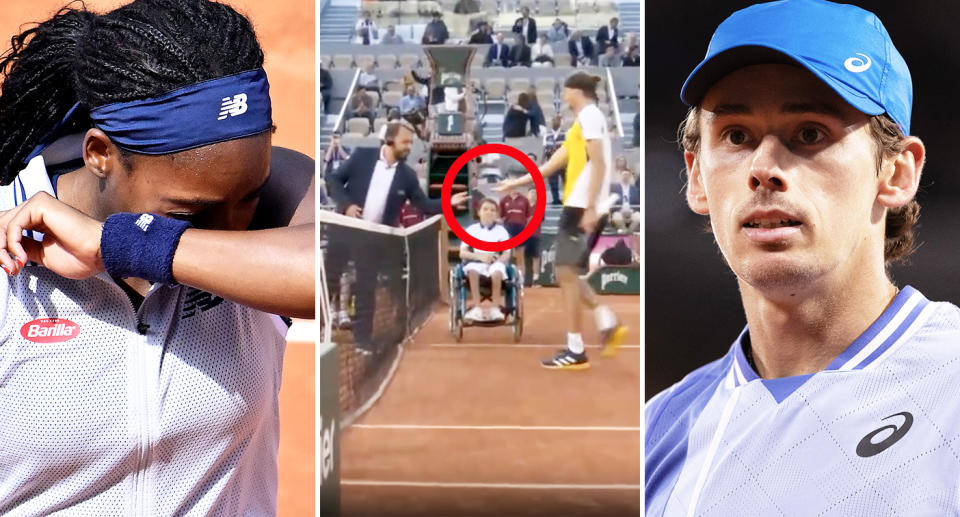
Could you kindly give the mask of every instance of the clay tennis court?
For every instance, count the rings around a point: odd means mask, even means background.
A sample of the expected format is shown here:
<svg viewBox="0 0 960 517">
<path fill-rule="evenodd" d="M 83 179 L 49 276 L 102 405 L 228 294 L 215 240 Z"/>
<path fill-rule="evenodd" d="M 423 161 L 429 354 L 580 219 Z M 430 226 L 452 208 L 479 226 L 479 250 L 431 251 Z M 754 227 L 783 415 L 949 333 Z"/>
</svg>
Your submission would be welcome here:
<svg viewBox="0 0 960 517">
<path fill-rule="evenodd" d="M 596 343 L 598 339 L 590 312 L 584 312 L 584 335 L 593 367 L 584 371 L 551 371 L 539 367 L 539 360 L 562 347 L 566 340 L 559 288 L 536 288 L 525 290 L 525 329 L 522 343 L 513 343 L 510 327 L 464 329 L 463 343 L 456 344 L 447 331 L 447 307 L 439 304 L 430 319 L 406 349 L 392 381 L 372 409 L 343 432 L 341 446 L 341 500 L 343 516 L 477 516 L 481 515 L 624 516 L 641 514 L 641 393 L 640 296 L 601 296 L 631 329 L 624 347 L 615 358 L 601 358 Z"/>
<path fill-rule="evenodd" d="M 224 0 L 251 19 L 265 54 L 265 67 L 270 81 L 274 123 L 278 126 L 272 143 L 315 157 L 314 146 L 314 2 L 310 0 L 286 0 L 282 2 L 258 2 L 254 0 Z M 294 338 L 301 341 L 288 343 L 285 357 L 282 388 L 280 394 L 281 423 L 279 489 L 279 516 L 314 515 L 314 344 L 309 338 Z M 2 52 L 9 47 L 10 37 L 27 28 L 29 23 L 48 19 L 60 8 L 67 4 L 69 0 L 32 0 L 28 2 L 4 2 L 0 8 L 0 32 Z M 87 8 L 97 12 L 103 12 L 130 2 L 121 0 L 86 0 Z M 74 2 L 73 7 L 79 7 L 81 2 Z M 310 333 L 297 332 L 302 336 Z"/>
</svg>

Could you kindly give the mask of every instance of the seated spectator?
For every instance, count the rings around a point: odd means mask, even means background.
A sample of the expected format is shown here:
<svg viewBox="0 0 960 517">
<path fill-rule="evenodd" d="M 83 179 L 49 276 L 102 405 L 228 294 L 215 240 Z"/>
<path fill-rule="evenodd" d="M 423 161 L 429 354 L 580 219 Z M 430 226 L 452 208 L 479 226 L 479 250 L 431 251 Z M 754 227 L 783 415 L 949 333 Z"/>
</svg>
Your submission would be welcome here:
<svg viewBox="0 0 960 517">
<path fill-rule="evenodd" d="M 356 35 L 355 42 L 364 45 L 369 45 L 378 38 L 378 32 L 376 24 L 372 21 L 370 11 L 364 11 L 362 19 L 358 21 L 355 27 L 355 31 Z"/>
<path fill-rule="evenodd" d="M 512 28 L 512 32 L 522 36 L 527 44 L 533 44 L 537 39 L 537 32 L 536 21 L 529 16 L 529 8 L 525 6 L 521 8 L 522 17 L 516 20 Z"/>
<path fill-rule="evenodd" d="M 406 228 L 421 222 L 424 220 L 424 214 L 407 199 L 400 209 L 399 220 L 399 226 Z"/>
<path fill-rule="evenodd" d="M 380 41 L 381 44 L 403 44 L 404 42 L 403 38 L 400 35 L 396 34 L 396 29 L 394 25 L 388 25 L 387 32 L 384 36 Z"/>
<path fill-rule="evenodd" d="M 455 5 L 453 10 L 455 14 L 472 14 L 480 12 L 480 7 L 476 0 L 459 0 Z"/>
<path fill-rule="evenodd" d="M 640 223 L 640 213 L 634 210 L 631 206 L 638 206 L 641 202 L 639 191 L 634 183 L 633 172 L 628 168 L 625 156 L 619 156 L 616 161 L 617 173 L 621 182 L 610 184 L 611 193 L 619 196 L 619 201 L 611 207 L 611 218 L 619 233 L 633 233 L 638 231 Z"/>
<path fill-rule="evenodd" d="M 416 87 L 412 84 L 407 86 L 405 94 L 400 101 L 400 111 L 401 117 L 411 123 L 414 127 L 418 136 L 422 139 L 424 139 L 420 128 L 426 119 L 427 111 L 426 104 L 424 98 L 416 94 Z"/>
<path fill-rule="evenodd" d="M 572 34 L 568 43 L 568 49 L 571 56 L 571 61 L 573 66 L 588 66 L 592 63 L 594 52 L 594 47 L 590 38 L 583 35 L 578 31 Z"/>
<path fill-rule="evenodd" d="M 488 22 L 483 21 L 479 23 L 476 31 L 471 36 L 468 42 L 470 44 L 493 44 L 494 40 L 493 41 L 492 29 Z"/>
<path fill-rule="evenodd" d="M 470 307 L 464 316 L 464 320 L 477 321 L 492 321 L 503 320 L 505 316 L 501 310 L 502 302 L 501 294 L 502 282 L 507 277 L 506 266 L 510 259 L 510 252 L 488 252 L 472 248 L 467 243 L 461 243 L 460 257 L 463 264 L 462 269 L 468 278 L 470 289 Z M 505 228 L 496 222 L 499 215 L 499 206 L 496 200 L 487 198 L 482 201 L 479 211 L 479 222 L 470 225 L 466 231 L 472 236 L 488 242 L 502 242 L 510 238 Z M 483 308 L 480 295 L 480 277 L 488 277 L 491 282 L 491 297 L 492 307 Z"/>
<path fill-rule="evenodd" d="M 325 175 L 330 175 L 340 167 L 340 165 L 348 160 L 352 152 L 349 148 L 344 147 L 341 143 L 341 134 L 337 132 L 332 135 L 329 146 L 323 156 L 324 171 Z"/>
<path fill-rule="evenodd" d="M 527 109 L 530 103 L 529 95 L 524 92 L 519 95 L 517 103 L 511 106 L 504 117 L 503 128 L 503 136 L 506 138 L 522 137 L 527 136 L 527 126 L 530 120 Z"/>
<path fill-rule="evenodd" d="M 356 91 L 349 103 L 348 110 L 348 117 L 363 117 L 368 119 L 372 128 L 376 113 L 374 103 L 367 94 L 365 88 L 358 86 Z"/>
<path fill-rule="evenodd" d="M 639 43 L 637 35 L 635 32 L 630 32 L 625 34 L 625 36 L 622 40 L 620 47 L 623 48 L 628 49 L 633 46 L 637 46 L 639 49 Z"/>
<path fill-rule="evenodd" d="M 531 134 L 535 136 L 540 136 L 541 129 L 546 130 L 546 123 L 544 115 L 536 94 L 536 90 L 535 86 L 530 86 L 527 92 L 530 100 L 528 111 L 528 115 L 530 119 L 531 130 Z"/>
<path fill-rule="evenodd" d="M 533 62 L 532 67 L 551 67 L 555 65 L 553 47 L 547 40 L 547 35 L 540 35 L 537 42 L 531 48 L 531 53 Z"/>
<path fill-rule="evenodd" d="M 510 66 L 522 66 L 531 67 L 531 47 L 526 42 L 522 35 L 518 34 L 514 34 L 514 44 L 510 51 L 509 58 Z"/>
<path fill-rule="evenodd" d="M 382 125 L 378 133 L 378 138 L 382 141 L 380 142 L 385 142 L 386 138 L 385 138 L 387 127 L 390 122 L 399 121 L 401 118 L 400 108 L 392 108 L 388 111 L 386 123 Z"/>
<path fill-rule="evenodd" d="M 569 29 L 567 24 L 558 17 L 553 23 L 551 27 L 547 32 L 547 39 L 551 42 L 558 42 L 567 40 L 569 36 Z"/>
<path fill-rule="evenodd" d="M 434 44 L 443 45 L 449 38 L 449 33 L 447 27 L 442 19 L 442 13 L 438 11 L 434 11 L 432 14 L 432 21 L 428 23 L 424 31 L 421 43 L 425 45 L 430 44 Z"/>
<path fill-rule="evenodd" d="M 620 34 L 618 26 L 618 18 L 614 17 L 610 21 L 608 25 L 599 28 L 596 38 L 596 42 L 600 52 L 605 52 L 608 46 L 613 46 L 619 51 L 619 38 Z"/>
<path fill-rule="evenodd" d="M 504 43 L 504 36 L 502 32 L 496 35 L 494 43 L 489 47 L 486 58 L 484 62 L 485 67 L 495 66 L 506 67 L 511 66 L 509 65 L 510 53 L 510 47 Z"/>
<path fill-rule="evenodd" d="M 617 67 L 621 66 L 621 59 L 619 55 L 618 56 L 616 47 L 612 45 L 608 45 L 603 53 L 598 60 L 598 65 L 602 67 Z"/>
<path fill-rule="evenodd" d="M 636 44 L 628 48 L 627 55 L 623 57 L 622 66 L 627 67 L 639 67 L 641 63 L 639 53 L 639 48 Z"/>
<path fill-rule="evenodd" d="M 318 59 L 319 68 L 318 81 L 319 79 L 320 100 L 323 110 L 324 115 L 329 115 L 332 103 L 332 91 L 333 83 L 331 74 L 323 66 L 323 62 Z"/>
<path fill-rule="evenodd" d="M 376 93 L 381 100 L 382 100 L 380 81 L 376 74 L 374 72 L 374 65 L 371 63 L 367 63 L 361 70 L 358 76 L 358 86 L 362 87 L 367 91 Z"/>
<path fill-rule="evenodd" d="M 600 260 L 600 265 L 623 266 L 627 266 L 633 264 L 633 252 L 628 246 L 624 238 L 620 238 L 614 246 L 608 248 L 601 253 Z"/>
</svg>

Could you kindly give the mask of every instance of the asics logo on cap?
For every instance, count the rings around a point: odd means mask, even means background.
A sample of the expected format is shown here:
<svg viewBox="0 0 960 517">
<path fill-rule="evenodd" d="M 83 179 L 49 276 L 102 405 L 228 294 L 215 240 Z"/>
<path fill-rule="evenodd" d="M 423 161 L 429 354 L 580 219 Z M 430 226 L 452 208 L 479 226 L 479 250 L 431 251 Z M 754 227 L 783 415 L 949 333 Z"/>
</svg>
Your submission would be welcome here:
<svg viewBox="0 0 960 517">
<path fill-rule="evenodd" d="M 153 216 L 149 214 L 143 214 L 136 220 L 135 224 L 144 232 L 147 232 L 151 224 L 154 220 Z"/>
<path fill-rule="evenodd" d="M 247 111 L 247 96 L 244 92 L 231 97 L 225 97 L 222 99 L 221 110 L 219 114 L 218 120 L 223 120 L 230 116 L 235 116 L 243 114 Z"/>
<path fill-rule="evenodd" d="M 862 56 L 864 59 L 857 57 L 850 57 L 844 61 L 844 66 L 849 72 L 860 73 L 866 71 L 871 67 L 872 63 L 869 57 L 865 54 L 857 53 L 858 56 Z"/>
</svg>

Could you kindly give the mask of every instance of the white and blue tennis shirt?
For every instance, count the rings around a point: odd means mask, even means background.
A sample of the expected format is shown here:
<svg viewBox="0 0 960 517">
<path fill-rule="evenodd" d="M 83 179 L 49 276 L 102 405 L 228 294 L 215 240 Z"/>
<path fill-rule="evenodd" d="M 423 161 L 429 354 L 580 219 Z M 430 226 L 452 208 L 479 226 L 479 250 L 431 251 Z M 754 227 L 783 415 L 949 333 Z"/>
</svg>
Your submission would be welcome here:
<svg viewBox="0 0 960 517">
<path fill-rule="evenodd" d="M 278 435 L 278 400 L 286 327 L 279 318 L 185 286 L 154 285 L 136 310 L 127 295 L 106 273 L 84 280 L 69 280 L 33 264 L 14 277 L 0 276 L 0 515 L 7 517 L 44 516 L 268 516 L 276 514 Z M 8 209 L 40 191 L 53 192 L 42 157 L 36 157 L 11 185 L 0 187 L 0 209 Z"/>
<path fill-rule="evenodd" d="M 746 328 L 724 357 L 696 370 L 646 404 L 646 509 L 648 516 L 960 516 L 960 309 L 950 303 L 930 302 L 919 291 L 906 286 L 880 317 L 823 371 L 808 375 L 768 380 L 760 379 L 747 361 L 742 348 L 750 345 Z"/>
</svg>

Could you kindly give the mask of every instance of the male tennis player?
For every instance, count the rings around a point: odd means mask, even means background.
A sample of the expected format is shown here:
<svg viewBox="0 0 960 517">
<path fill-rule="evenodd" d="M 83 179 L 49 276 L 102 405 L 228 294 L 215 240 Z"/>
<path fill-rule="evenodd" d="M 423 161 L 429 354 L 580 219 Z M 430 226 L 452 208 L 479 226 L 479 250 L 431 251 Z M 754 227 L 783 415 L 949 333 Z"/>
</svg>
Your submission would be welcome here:
<svg viewBox="0 0 960 517">
<path fill-rule="evenodd" d="M 591 287 L 580 275 L 586 272 L 590 253 L 606 222 L 605 214 L 609 208 L 610 186 L 612 175 L 612 152 L 606 119 L 596 104 L 597 99 L 596 88 L 600 78 L 580 71 L 565 80 L 563 97 L 576 114 L 576 121 L 569 131 L 563 144 L 539 170 L 544 177 L 554 174 L 566 165 L 564 205 L 559 222 L 555 263 L 568 321 L 567 348 L 542 361 L 542 366 L 551 369 L 578 370 L 590 368 L 581 332 L 582 322 L 582 304 L 594 310 L 597 327 L 603 335 L 605 357 L 612 355 L 623 340 L 627 330 L 609 308 L 599 303 Z M 504 192 L 533 182 L 530 174 L 519 178 L 505 181 L 498 185 L 497 191 Z"/>
<path fill-rule="evenodd" d="M 928 301 L 916 288 L 894 286 L 885 266 L 910 252 L 918 209 L 914 199 L 925 157 L 924 143 L 909 134 L 913 87 L 907 66 L 877 16 L 856 7 L 815 0 L 791 0 L 756 5 L 734 13 L 716 29 L 703 62 L 689 76 L 680 95 L 691 108 L 681 131 L 688 178 L 686 201 L 696 213 L 708 215 L 716 242 L 737 279 L 748 324 L 725 356 L 699 369 L 650 401 L 646 409 L 646 515 L 800 515 L 823 516 L 957 515 L 960 502 L 960 399 L 953 393 L 960 374 L 960 310 L 951 304 Z"/>
</svg>

